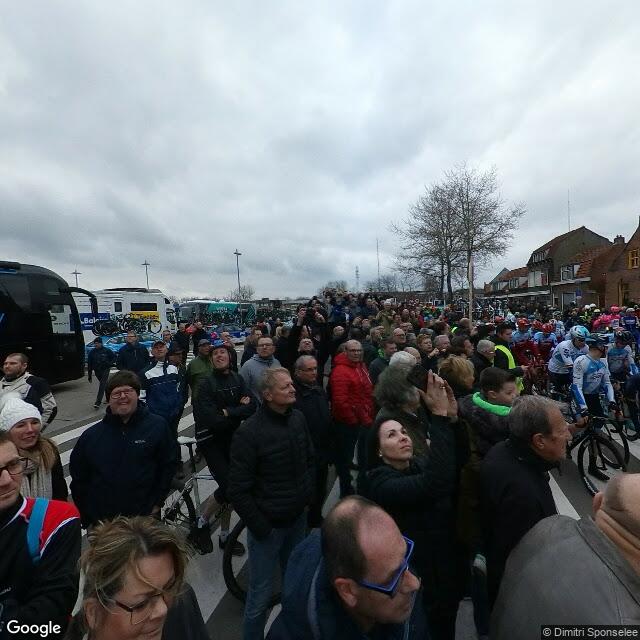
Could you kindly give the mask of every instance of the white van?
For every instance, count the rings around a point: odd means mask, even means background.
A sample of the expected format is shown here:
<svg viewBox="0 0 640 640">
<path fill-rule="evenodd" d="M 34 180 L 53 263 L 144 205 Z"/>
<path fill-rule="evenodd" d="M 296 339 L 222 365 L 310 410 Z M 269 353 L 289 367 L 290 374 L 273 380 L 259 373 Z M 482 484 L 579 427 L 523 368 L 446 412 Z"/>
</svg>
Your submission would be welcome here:
<svg viewBox="0 0 640 640">
<path fill-rule="evenodd" d="M 98 307 L 98 317 L 94 318 L 90 308 L 88 298 L 79 294 L 74 294 L 82 326 L 85 344 L 89 344 L 96 337 L 92 329 L 95 320 L 122 320 L 126 317 L 131 318 L 138 318 L 148 323 L 145 330 L 160 334 L 165 329 L 176 330 L 176 321 L 174 308 L 171 303 L 159 289 L 128 288 L 115 288 L 95 291 Z"/>
</svg>

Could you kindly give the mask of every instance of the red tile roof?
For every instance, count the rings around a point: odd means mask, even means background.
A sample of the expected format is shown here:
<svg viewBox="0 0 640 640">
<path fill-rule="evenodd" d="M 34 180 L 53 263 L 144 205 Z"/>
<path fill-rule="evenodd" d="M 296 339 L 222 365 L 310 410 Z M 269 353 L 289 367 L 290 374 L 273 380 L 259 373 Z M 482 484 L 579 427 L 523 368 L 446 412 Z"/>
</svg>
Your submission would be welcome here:
<svg viewBox="0 0 640 640">
<path fill-rule="evenodd" d="M 613 245 L 604 245 L 606 246 L 593 247 L 579 253 L 572 257 L 566 264 L 579 264 L 579 268 L 575 276 L 576 278 L 589 277 L 591 274 L 591 270 L 594 259 L 606 252 L 610 251 Z"/>
</svg>

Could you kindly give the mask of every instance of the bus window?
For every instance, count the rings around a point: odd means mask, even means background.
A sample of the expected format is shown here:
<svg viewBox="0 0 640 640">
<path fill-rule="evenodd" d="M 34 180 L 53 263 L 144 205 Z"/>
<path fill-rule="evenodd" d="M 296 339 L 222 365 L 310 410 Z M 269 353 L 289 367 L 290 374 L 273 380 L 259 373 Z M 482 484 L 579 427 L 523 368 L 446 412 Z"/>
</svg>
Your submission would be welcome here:
<svg viewBox="0 0 640 640">
<path fill-rule="evenodd" d="M 122 302 L 118 301 L 114 302 L 114 312 L 117 313 L 121 313 L 122 311 Z"/>
</svg>

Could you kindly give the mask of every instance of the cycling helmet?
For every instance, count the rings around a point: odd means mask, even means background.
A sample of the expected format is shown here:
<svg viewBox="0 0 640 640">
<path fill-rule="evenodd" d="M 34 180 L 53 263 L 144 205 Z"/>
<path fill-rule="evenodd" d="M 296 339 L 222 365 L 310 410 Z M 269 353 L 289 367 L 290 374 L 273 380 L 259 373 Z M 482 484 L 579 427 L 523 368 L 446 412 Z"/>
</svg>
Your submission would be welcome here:
<svg viewBox="0 0 640 640">
<path fill-rule="evenodd" d="M 633 341 L 633 337 L 631 333 L 631 332 L 624 330 L 617 333 L 616 332 L 615 339 L 616 341 L 620 341 L 624 343 L 625 344 L 629 344 Z"/>
<path fill-rule="evenodd" d="M 578 325 L 574 325 L 569 331 L 570 338 L 573 340 L 575 339 L 586 340 L 590 335 L 588 330 L 584 326 Z"/>
<path fill-rule="evenodd" d="M 523 318 L 519 318 L 516 323 L 519 330 L 523 330 L 527 328 L 529 326 L 529 322 L 525 319 Z"/>
<path fill-rule="evenodd" d="M 620 312 L 620 307 L 616 306 L 611 306 L 610 311 L 611 313 L 615 314 Z"/>
<path fill-rule="evenodd" d="M 601 310 L 597 308 L 595 309 L 594 309 L 593 313 L 596 314 L 600 314 L 601 312 Z"/>
<path fill-rule="evenodd" d="M 541 331 L 543 327 L 543 326 L 542 322 L 538 320 L 534 320 L 532 324 L 533 329 L 536 331 Z"/>
<path fill-rule="evenodd" d="M 541 329 L 543 333 L 548 334 L 553 332 L 553 327 L 550 323 L 546 323 L 542 325 Z"/>
<path fill-rule="evenodd" d="M 594 348 L 599 349 L 603 354 L 607 346 L 606 342 L 599 336 L 595 335 L 596 336 L 591 336 L 586 338 L 586 343 L 589 348 Z"/>
</svg>

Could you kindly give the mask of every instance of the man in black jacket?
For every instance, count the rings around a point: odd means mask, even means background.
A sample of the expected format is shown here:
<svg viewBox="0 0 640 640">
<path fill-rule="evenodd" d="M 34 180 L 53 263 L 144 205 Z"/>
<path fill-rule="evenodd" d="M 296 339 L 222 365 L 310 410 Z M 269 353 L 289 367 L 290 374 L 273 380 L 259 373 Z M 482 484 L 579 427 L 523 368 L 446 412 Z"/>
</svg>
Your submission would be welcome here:
<svg viewBox="0 0 640 640">
<path fill-rule="evenodd" d="M 398 351 L 397 345 L 393 338 L 387 338 L 382 341 L 383 356 L 376 357 L 368 366 L 370 381 L 375 385 L 383 371 L 388 367 L 391 356 Z"/>
<path fill-rule="evenodd" d="M 480 376 L 485 369 L 492 367 L 495 355 L 495 344 L 489 340 L 483 339 L 477 343 L 475 352 L 471 355 L 470 359 L 474 367 L 474 387 L 477 391 L 479 388 L 479 384 Z"/>
<path fill-rule="evenodd" d="M 77 508 L 66 502 L 47 500 L 41 503 L 46 509 L 39 518 L 35 499 L 21 497 L 20 490 L 26 459 L 20 457 L 17 449 L 6 433 L 0 434 L 0 638 L 33 638 L 42 637 L 37 633 L 31 634 L 18 629 L 24 625 L 52 625 L 52 631 L 47 638 L 62 638 L 77 597 L 79 580 L 77 565 L 80 553 L 81 533 Z M 37 546 L 30 550 L 27 538 L 29 526 L 35 535 Z"/>
<path fill-rule="evenodd" d="M 70 461 L 71 490 L 74 501 L 80 512 L 84 526 L 91 526 L 104 519 L 111 519 L 118 515 L 158 515 L 169 492 L 177 461 L 175 441 L 165 420 L 149 411 L 143 402 L 139 402 L 140 382 L 137 376 L 129 371 L 122 371 L 111 376 L 106 389 L 108 407 L 105 417 L 83 433 L 72 450 Z"/>
<path fill-rule="evenodd" d="M 318 528 L 322 522 L 322 509 L 327 493 L 327 487 L 328 467 L 330 456 L 331 415 L 329 403 L 325 390 L 317 382 L 317 361 L 313 356 L 302 355 L 295 361 L 294 376 L 294 384 L 296 392 L 296 401 L 294 406 L 302 412 L 305 417 L 315 452 L 315 489 L 313 499 L 308 511 L 308 528 Z"/>
<path fill-rule="evenodd" d="M 94 372 L 99 383 L 96 399 L 94 406 L 95 410 L 99 408 L 101 404 L 108 380 L 110 370 L 115 362 L 115 356 L 113 352 L 103 346 L 103 341 L 101 337 L 97 337 L 94 341 L 94 347 L 89 353 L 87 359 L 87 373 L 88 381 L 92 383 L 92 375 Z"/>
<path fill-rule="evenodd" d="M 137 373 L 146 367 L 150 361 L 150 357 L 146 348 L 138 343 L 138 337 L 135 331 L 128 331 L 126 338 L 126 343 L 119 351 L 116 363 L 116 367 L 120 370 L 127 370 Z"/>
<path fill-rule="evenodd" d="M 488 591 L 490 607 L 495 600 L 509 554 L 528 531 L 543 518 L 556 514 L 557 510 L 549 484 L 549 470 L 555 467 L 566 456 L 566 445 L 570 437 L 569 428 L 557 404 L 551 400 L 540 396 L 522 396 L 515 401 L 509 415 L 510 438 L 494 446 L 483 460 L 480 473 L 485 537 L 486 545 Z"/>
<path fill-rule="evenodd" d="M 190 343 L 190 334 L 186 330 L 186 323 L 180 323 L 177 331 L 173 337 L 173 342 L 178 345 L 182 354 L 182 361 L 185 366 Z"/>
<path fill-rule="evenodd" d="M 191 335 L 193 343 L 193 355 L 196 356 L 198 355 L 198 345 L 201 340 L 206 339 L 210 339 L 210 336 L 207 332 L 203 327 L 203 323 L 200 321 L 196 321 L 194 325 L 195 329 Z"/>
<path fill-rule="evenodd" d="M 253 415 L 258 405 L 242 377 L 230 369 L 230 356 L 228 348 L 222 338 L 213 342 L 210 356 L 213 367 L 212 373 L 200 382 L 198 393 L 193 402 L 198 448 L 205 458 L 210 471 L 218 485 L 214 493 L 215 501 L 209 503 L 207 511 L 199 521 L 197 534 L 199 543 L 207 549 L 210 543 L 210 533 L 208 517 L 217 510 L 218 506 L 228 502 L 227 494 L 231 443 L 235 432 L 243 420 Z M 220 548 L 224 548 L 229 531 L 231 511 L 227 510 L 221 520 L 219 542 Z M 237 540 L 234 549 L 234 555 L 243 555 L 245 551 L 244 546 Z"/>
<path fill-rule="evenodd" d="M 311 502 L 315 477 L 313 447 L 304 415 L 293 407 L 296 400 L 296 393 L 289 372 L 281 367 L 265 369 L 260 386 L 263 403 L 257 411 L 238 428 L 232 440 L 228 495 L 236 510 L 246 524 L 249 553 L 250 582 L 245 609 L 243 627 L 243 640 L 262 640 L 267 609 L 271 594 L 274 571 L 279 564 L 283 571 L 291 551 L 304 538 L 306 527 L 306 508 Z"/>
</svg>

